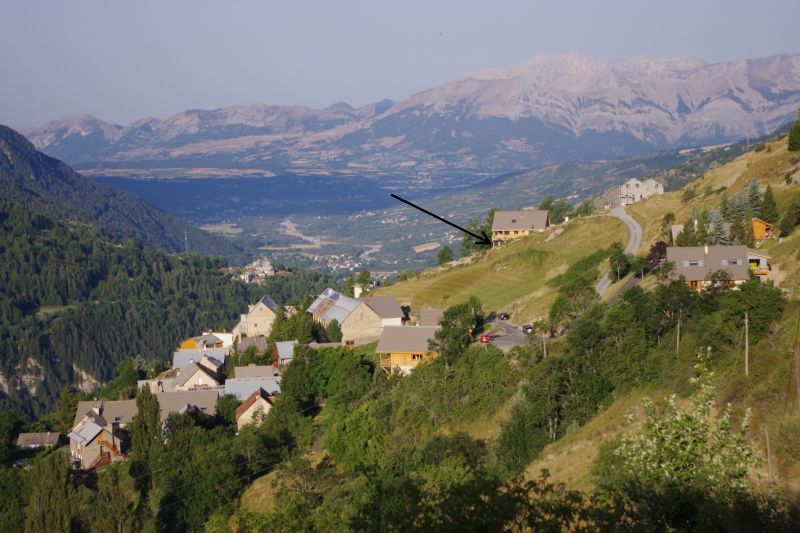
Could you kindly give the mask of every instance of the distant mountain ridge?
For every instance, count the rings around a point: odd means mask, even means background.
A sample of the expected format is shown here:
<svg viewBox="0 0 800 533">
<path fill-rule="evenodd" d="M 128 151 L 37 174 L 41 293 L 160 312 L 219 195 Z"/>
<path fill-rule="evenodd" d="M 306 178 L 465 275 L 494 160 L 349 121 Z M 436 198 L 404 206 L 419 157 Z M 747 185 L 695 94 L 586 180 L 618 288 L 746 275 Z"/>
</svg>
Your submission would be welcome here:
<svg viewBox="0 0 800 533">
<path fill-rule="evenodd" d="M 123 128 L 83 114 L 56 120 L 31 133 L 30 140 L 46 153 L 89 166 L 101 162 L 121 166 L 133 162 L 169 161 L 190 166 L 219 163 L 283 170 L 326 169 L 349 169 L 360 172 L 399 172 L 429 175 L 439 172 L 504 171 L 566 161 L 598 160 L 680 147 L 719 143 L 767 134 L 793 119 L 800 104 L 800 53 L 711 64 L 692 58 L 661 59 L 641 58 L 612 61 L 597 60 L 574 54 L 538 56 L 512 69 L 486 69 L 411 96 L 400 102 L 383 101 L 356 109 L 341 101 L 322 110 L 302 107 L 257 105 L 187 111 L 162 120 L 145 117 Z"/>
<path fill-rule="evenodd" d="M 132 194 L 107 187 L 81 176 L 64 163 L 38 152 L 27 139 L 9 127 L 0 125 L 0 201 L 12 202 L 59 220 L 81 221 L 96 224 L 115 239 L 133 238 L 143 244 L 169 252 L 183 251 L 187 237 L 192 251 L 235 258 L 242 257 L 242 249 L 221 237 L 208 234 L 146 203 Z M 89 118 L 73 127 L 77 128 L 94 124 Z"/>
</svg>

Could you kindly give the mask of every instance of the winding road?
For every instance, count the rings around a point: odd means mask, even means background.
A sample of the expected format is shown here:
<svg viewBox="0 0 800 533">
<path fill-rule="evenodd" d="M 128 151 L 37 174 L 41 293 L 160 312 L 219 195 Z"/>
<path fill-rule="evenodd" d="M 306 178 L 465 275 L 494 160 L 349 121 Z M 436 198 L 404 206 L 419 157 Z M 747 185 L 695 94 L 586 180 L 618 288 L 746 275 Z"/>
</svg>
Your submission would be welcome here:
<svg viewBox="0 0 800 533">
<path fill-rule="evenodd" d="M 503 351 L 508 352 L 512 347 L 526 344 L 529 340 L 528 336 L 521 331 L 521 329 L 506 321 L 502 321 L 498 319 L 487 320 L 488 329 L 494 329 L 495 333 L 492 340 L 492 344 Z M 623 207 L 617 207 L 611 210 L 610 214 L 623 222 L 628 229 L 629 233 L 627 244 L 624 250 L 627 253 L 633 253 L 639 248 L 642 238 L 642 228 L 634 219 L 625 212 Z M 601 295 L 607 290 L 611 283 L 608 272 L 596 283 L 595 288 L 596 292 Z M 500 330 L 499 335 L 497 330 Z"/>
<path fill-rule="evenodd" d="M 642 236 L 642 228 L 634 219 L 625 212 L 624 207 L 620 206 L 611 210 L 610 214 L 623 222 L 627 226 L 629 233 L 628 240 L 624 252 L 628 254 L 633 254 L 640 247 Z M 607 290 L 611 283 L 608 271 L 597 283 L 595 287 L 596 292 L 601 296 Z"/>
</svg>

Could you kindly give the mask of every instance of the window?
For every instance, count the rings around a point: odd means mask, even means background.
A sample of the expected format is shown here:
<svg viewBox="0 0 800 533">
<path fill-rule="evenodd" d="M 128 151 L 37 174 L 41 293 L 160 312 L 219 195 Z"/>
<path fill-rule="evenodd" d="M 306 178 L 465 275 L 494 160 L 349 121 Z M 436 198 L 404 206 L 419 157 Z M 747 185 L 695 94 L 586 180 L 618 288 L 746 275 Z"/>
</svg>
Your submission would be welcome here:
<svg viewBox="0 0 800 533">
<path fill-rule="evenodd" d="M 701 260 L 688 260 L 684 261 L 684 267 L 692 266 L 696 267 L 699 266 L 703 266 L 703 261 Z"/>
<path fill-rule="evenodd" d="M 422 354 L 413 354 L 412 356 L 412 360 L 414 361 L 418 361 L 422 360 Z"/>
</svg>

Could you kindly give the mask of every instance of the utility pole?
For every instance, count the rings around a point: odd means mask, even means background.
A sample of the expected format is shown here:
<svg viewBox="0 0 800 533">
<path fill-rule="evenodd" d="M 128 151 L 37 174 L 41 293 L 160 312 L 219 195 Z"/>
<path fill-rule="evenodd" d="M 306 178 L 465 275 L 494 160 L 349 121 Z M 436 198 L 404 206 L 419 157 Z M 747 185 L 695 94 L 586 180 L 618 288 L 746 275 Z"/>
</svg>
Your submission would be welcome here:
<svg viewBox="0 0 800 533">
<path fill-rule="evenodd" d="M 771 460 L 771 453 L 770 440 L 769 435 L 768 428 L 765 424 L 764 428 L 766 439 L 767 456 L 768 470 L 768 475 L 771 480 L 773 476 Z"/>
<path fill-rule="evenodd" d="M 798 407 L 800 407 L 800 345 L 796 341 L 793 348 L 794 354 L 794 360 L 795 376 L 797 396 Z"/>
<path fill-rule="evenodd" d="M 682 309 L 680 309 L 679 312 L 679 318 L 677 326 L 676 350 L 676 362 L 679 358 L 680 335 L 681 324 L 682 314 Z"/>
<path fill-rule="evenodd" d="M 547 357 L 546 338 L 547 338 L 546 334 L 542 336 L 543 350 L 543 358 L 545 358 Z"/>
<path fill-rule="evenodd" d="M 744 323 L 745 331 L 745 373 L 746 377 L 749 377 L 749 326 L 748 313 L 745 309 Z"/>
</svg>

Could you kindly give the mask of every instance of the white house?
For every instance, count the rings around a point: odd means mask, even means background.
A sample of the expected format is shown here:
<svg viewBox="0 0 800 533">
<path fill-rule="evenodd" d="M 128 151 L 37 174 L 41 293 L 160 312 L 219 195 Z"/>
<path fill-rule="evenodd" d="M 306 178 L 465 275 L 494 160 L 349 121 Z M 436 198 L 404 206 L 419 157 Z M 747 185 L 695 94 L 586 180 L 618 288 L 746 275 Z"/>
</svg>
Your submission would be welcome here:
<svg viewBox="0 0 800 533">
<path fill-rule="evenodd" d="M 662 184 L 651 178 L 643 181 L 633 178 L 620 185 L 620 205 L 624 206 L 632 204 L 656 194 L 664 194 L 664 189 Z"/>
</svg>

